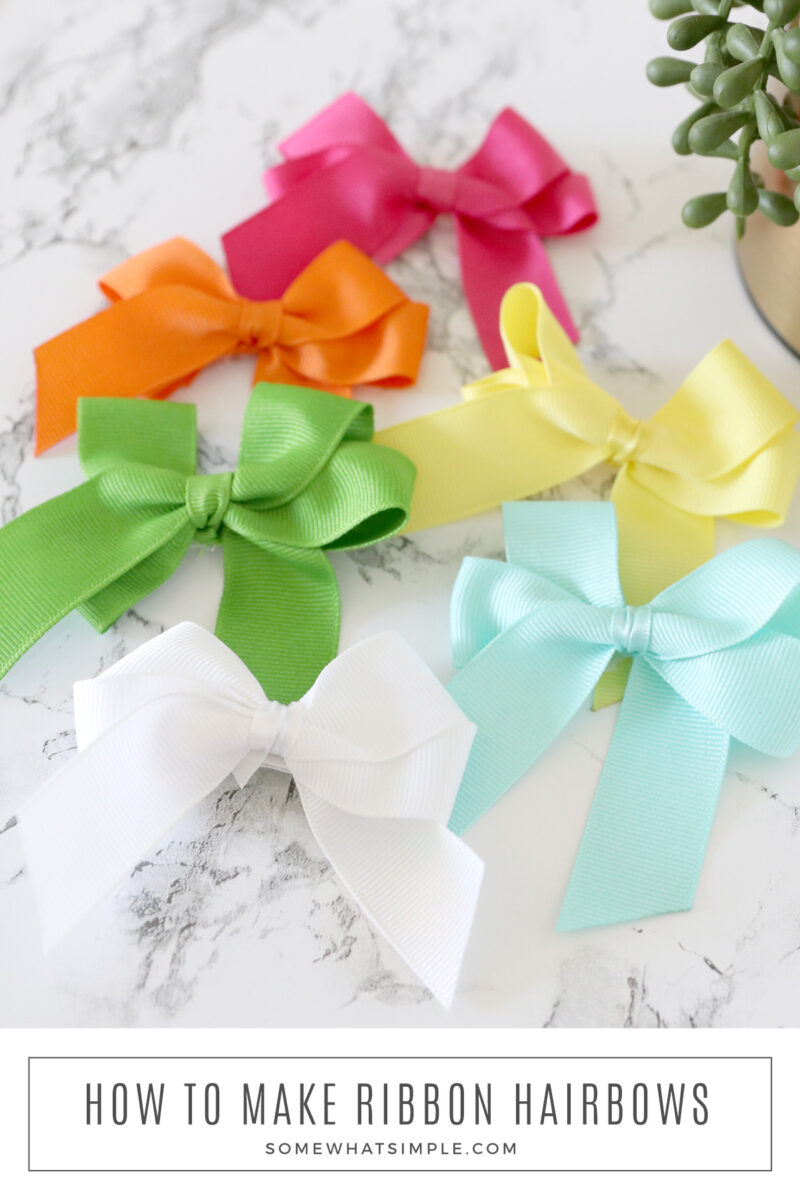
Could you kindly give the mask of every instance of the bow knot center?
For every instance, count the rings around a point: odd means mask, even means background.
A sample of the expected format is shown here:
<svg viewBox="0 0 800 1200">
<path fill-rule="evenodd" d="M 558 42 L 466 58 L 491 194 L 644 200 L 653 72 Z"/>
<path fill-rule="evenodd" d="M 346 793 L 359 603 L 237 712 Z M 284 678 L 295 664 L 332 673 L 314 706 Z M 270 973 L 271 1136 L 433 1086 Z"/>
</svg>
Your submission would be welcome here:
<svg viewBox="0 0 800 1200">
<path fill-rule="evenodd" d="M 189 517 L 196 530 L 195 539 L 200 542 L 215 542 L 220 540 L 220 530 L 230 503 L 233 477 L 233 472 L 216 474 L 189 476 L 186 481 L 185 502 Z"/>
<path fill-rule="evenodd" d="M 241 346 L 247 350 L 267 350 L 277 341 L 282 313 L 282 309 L 280 300 L 255 301 L 240 297 L 237 337 Z"/>
<path fill-rule="evenodd" d="M 615 419 L 608 435 L 606 450 L 606 458 L 616 466 L 621 467 L 631 460 L 637 453 L 642 432 L 645 424 L 641 419 L 633 418 L 625 411 L 621 411 Z"/>
<path fill-rule="evenodd" d="M 438 213 L 456 210 L 459 179 L 457 172 L 449 170 L 430 167 L 420 167 L 416 187 L 416 195 L 418 200 L 432 208 Z"/>
<path fill-rule="evenodd" d="M 646 654 L 650 647 L 652 628 L 652 610 L 648 604 L 640 606 L 624 606 L 612 610 L 610 619 L 609 638 L 619 653 L 626 655 Z"/>
<path fill-rule="evenodd" d="M 297 731 L 301 710 L 295 702 L 285 705 L 277 701 L 267 700 L 254 711 L 250 737 L 250 748 L 263 754 L 265 758 L 270 755 L 279 757 L 285 761 L 291 750 Z"/>
</svg>

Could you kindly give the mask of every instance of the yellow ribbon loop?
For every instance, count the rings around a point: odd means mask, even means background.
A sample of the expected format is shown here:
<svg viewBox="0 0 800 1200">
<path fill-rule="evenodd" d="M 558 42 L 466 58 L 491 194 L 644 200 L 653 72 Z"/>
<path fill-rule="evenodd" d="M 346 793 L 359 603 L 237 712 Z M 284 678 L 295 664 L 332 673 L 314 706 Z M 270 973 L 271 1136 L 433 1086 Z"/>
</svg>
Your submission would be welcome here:
<svg viewBox="0 0 800 1200">
<path fill-rule="evenodd" d="M 800 472 L 800 435 L 793 429 L 799 414 L 737 347 L 727 340 L 708 353 L 668 402 L 648 421 L 633 419 L 615 398 L 588 378 L 575 351 L 535 285 L 518 283 L 507 291 L 501 307 L 500 326 L 510 366 L 463 388 L 465 402 L 382 431 L 375 440 L 407 455 L 417 465 L 417 482 L 407 533 L 463 518 L 508 501 L 532 496 L 575 477 L 606 461 L 619 467 L 611 495 L 617 509 L 621 579 L 628 604 L 641 605 L 713 555 L 713 521 L 720 516 L 762 528 L 783 522 Z"/>
</svg>

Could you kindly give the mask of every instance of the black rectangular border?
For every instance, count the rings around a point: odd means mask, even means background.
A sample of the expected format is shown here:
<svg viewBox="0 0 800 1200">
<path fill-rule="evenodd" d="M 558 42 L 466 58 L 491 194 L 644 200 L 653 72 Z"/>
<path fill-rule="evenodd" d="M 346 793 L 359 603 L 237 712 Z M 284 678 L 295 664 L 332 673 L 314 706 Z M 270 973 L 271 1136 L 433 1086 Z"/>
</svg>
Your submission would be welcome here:
<svg viewBox="0 0 800 1200">
<path fill-rule="evenodd" d="M 143 1054 L 134 1055 L 28 1055 L 27 1060 L 28 1091 L 27 1100 L 27 1173 L 82 1174 L 96 1173 L 111 1174 L 234 1174 L 243 1173 L 264 1175 L 349 1173 L 356 1174 L 424 1173 L 436 1175 L 457 1173 L 472 1174 L 690 1174 L 764 1174 L 773 1172 L 773 1055 L 424 1055 L 165 1055 Z M 250 1062 L 309 1061 L 316 1062 L 339 1061 L 518 1061 L 522 1062 L 615 1061 L 752 1061 L 769 1063 L 770 1146 L 768 1168 L 603 1168 L 599 1169 L 579 1168 L 381 1168 L 334 1167 L 321 1169 L 299 1168 L 31 1168 L 31 1062 L 36 1061 L 145 1061 L 237 1061 Z"/>
</svg>

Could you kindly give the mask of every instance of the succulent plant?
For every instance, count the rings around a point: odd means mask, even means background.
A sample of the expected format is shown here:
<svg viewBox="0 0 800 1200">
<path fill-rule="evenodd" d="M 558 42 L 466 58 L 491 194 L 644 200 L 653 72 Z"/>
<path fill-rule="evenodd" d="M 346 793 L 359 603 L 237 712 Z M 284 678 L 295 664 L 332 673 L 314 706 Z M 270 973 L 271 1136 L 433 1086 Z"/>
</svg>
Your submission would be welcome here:
<svg viewBox="0 0 800 1200">
<path fill-rule="evenodd" d="M 747 216 L 758 210 L 778 225 L 793 225 L 800 217 L 800 52 L 800 0 L 648 0 L 652 15 L 669 22 L 667 42 L 674 51 L 689 51 L 703 44 L 703 62 L 694 62 L 671 56 L 656 57 L 647 66 L 647 78 L 658 87 L 684 84 L 699 104 L 673 132 L 672 143 L 676 153 L 728 158 L 734 165 L 728 191 L 695 196 L 684 205 L 682 219 L 691 228 L 708 225 L 728 209 L 735 217 L 738 237 L 744 234 Z M 768 189 L 751 166 L 751 148 L 759 138 L 765 143 L 770 163 L 796 184 L 793 202 L 786 194 Z M 768 90 L 771 78 L 789 89 L 785 100 L 781 103 Z M 740 19 L 745 16 L 760 23 L 754 24 Z"/>
</svg>

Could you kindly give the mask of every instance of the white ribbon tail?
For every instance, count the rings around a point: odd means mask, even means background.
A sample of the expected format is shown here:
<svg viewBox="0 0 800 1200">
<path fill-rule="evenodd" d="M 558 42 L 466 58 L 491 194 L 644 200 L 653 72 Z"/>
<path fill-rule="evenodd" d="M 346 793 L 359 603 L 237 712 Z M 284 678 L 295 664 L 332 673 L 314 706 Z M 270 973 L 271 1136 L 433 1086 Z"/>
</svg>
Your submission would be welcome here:
<svg viewBox="0 0 800 1200">
<path fill-rule="evenodd" d="M 477 904 L 483 872 L 483 861 L 462 841 L 438 822 L 415 819 L 363 817 L 344 812 L 300 786 L 302 801 L 311 829 L 329 861 L 360 907 L 444 1007 L 451 1006 Z"/>
<path fill-rule="evenodd" d="M 18 827 L 40 921 L 45 951 L 50 949 L 106 894 L 126 875 L 189 809 L 211 792 L 234 768 L 247 750 L 251 717 L 243 707 L 232 707 L 210 697 L 170 695 L 148 701 L 99 735 L 35 794 L 18 815 Z"/>
</svg>

